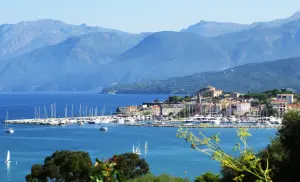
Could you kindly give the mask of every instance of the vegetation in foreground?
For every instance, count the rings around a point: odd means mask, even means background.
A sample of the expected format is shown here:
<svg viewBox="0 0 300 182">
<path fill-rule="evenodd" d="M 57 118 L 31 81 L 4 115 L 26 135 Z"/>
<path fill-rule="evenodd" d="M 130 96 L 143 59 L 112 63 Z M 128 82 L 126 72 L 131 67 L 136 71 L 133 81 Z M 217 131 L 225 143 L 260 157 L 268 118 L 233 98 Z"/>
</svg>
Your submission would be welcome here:
<svg viewBox="0 0 300 182">
<path fill-rule="evenodd" d="M 203 132 L 196 134 L 188 130 L 180 129 L 177 136 L 184 139 L 191 144 L 191 148 L 208 155 L 214 160 L 220 163 L 221 167 L 220 174 L 215 174 L 208 172 L 199 176 L 194 179 L 195 182 L 229 182 L 233 181 L 246 182 L 294 182 L 299 181 L 300 177 L 299 169 L 300 159 L 300 111 L 290 111 L 285 115 L 282 126 L 278 131 L 277 135 L 266 148 L 255 154 L 251 148 L 247 143 L 247 139 L 252 136 L 247 129 L 238 129 L 237 134 L 241 142 L 234 145 L 234 150 L 240 154 L 238 157 L 233 157 L 221 149 L 219 145 L 221 141 L 217 134 L 209 137 L 205 136 Z M 156 176 L 152 175 L 148 164 L 144 159 L 140 159 L 138 155 L 131 153 L 116 155 L 105 161 L 100 161 L 98 158 L 93 165 L 87 152 L 67 151 L 58 151 L 45 159 L 44 164 L 36 164 L 32 166 L 31 173 L 26 176 L 26 182 L 33 182 L 59 181 L 70 182 L 115 182 L 119 181 L 136 182 L 181 182 L 192 181 L 187 178 L 174 177 L 167 174 Z"/>
</svg>

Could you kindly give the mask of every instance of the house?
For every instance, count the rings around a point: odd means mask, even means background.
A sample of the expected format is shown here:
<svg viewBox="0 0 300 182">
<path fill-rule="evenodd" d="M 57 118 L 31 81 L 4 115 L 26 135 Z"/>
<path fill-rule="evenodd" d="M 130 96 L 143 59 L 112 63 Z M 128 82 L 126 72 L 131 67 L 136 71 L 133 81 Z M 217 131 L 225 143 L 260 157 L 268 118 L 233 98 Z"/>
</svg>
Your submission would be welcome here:
<svg viewBox="0 0 300 182">
<path fill-rule="evenodd" d="M 127 106 L 125 111 L 124 114 L 132 116 L 134 115 L 138 115 L 136 114 L 140 111 L 139 110 L 137 106 Z"/>
<path fill-rule="evenodd" d="M 279 116 L 283 116 L 287 111 L 288 109 L 287 105 L 288 107 L 288 101 L 286 100 L 273 100 L 275 101 L 271 101 L 271 104 L 272 108 L 277 110 L 279 115 Z"/>
<path fill-rule="evenodd" d="M 237 99 L 239 98 L 241 94 L 237 92 L 232 92 L 231 94 L 230 92 L 230 97 L 236 100 Z"/>
<path fill-rule="evenodd" d="M 261 112 L 260 107 L 256 106 L 257 107 L 253 107 L 251 106 L 250 110 L 250 114 L 253 116 L 260 116 L 261 114 Z"/>
<path fill-rule="evenodd" d="M 277 94 L 276 97 L 277 100 L 283 100 L 287 101 L 288 104 L 292 104 L 294 101 L 293 94 Z"/>
<path fill-rule="evenodd" d="M 161 113 L 161 107 L 159 105 L 156 105 L 152 106 L 152 114 L 155 115 L 160 115 Z"/>
<path fill-rule="evenodd" d="M 206 87 L 202 89 L 197 93 L 200 94 L 200 95 L 206 97 L 204 96 L 213 97 L 217 97 L 222 95 L 222 90 L 217 90 L 215 87 L 210 86 Z"/>
<path fill-rule="evenodd" d="M 250 113 L 251 111 L 251 103 L 247 102 L 239 102 L 237 103 L 236 104 L 236 115 L 241 116 L 241 115 L 245 115 L 246 113 Z"/>
</svg>

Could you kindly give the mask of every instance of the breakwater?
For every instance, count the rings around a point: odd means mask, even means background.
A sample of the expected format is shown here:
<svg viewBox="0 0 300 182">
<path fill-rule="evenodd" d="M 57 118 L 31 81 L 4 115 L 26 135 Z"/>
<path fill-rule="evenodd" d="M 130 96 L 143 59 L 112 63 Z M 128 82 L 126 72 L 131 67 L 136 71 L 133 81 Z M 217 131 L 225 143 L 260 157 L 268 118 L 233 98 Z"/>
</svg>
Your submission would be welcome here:
<svg viewBox="0 0 300 182">
<path fill-rule="evenodd" d="M 201 124 L 197 125 L 193 125 L 175 124 L 124 124 L 121 126 L 126 126 L 143 127 L 170 127 L 181 128 L 179 127 L 186 128 L 278 128 L 281 126 L 279 125 L 240 125 L 236 124 L 224 125 L 219 125 L 207 124 L 203 125 Z"/>
</svg>

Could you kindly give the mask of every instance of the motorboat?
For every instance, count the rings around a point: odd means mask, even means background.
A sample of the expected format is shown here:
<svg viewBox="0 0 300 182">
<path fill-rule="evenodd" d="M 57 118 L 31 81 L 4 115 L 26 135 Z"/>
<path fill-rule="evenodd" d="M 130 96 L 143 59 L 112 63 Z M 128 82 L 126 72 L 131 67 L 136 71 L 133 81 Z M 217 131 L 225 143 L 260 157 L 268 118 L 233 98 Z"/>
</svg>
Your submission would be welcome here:
<svg viewBox="0 0 300 182">
<path fill-rule="evenodd" d="M 108 131 L 108 128 L 106 127 L 101 126 L 99 130 L 100 131 Z"/>
<path fill-rule="evenodd" d="M 97 123 L 93 120 L 89 121 L 88 120 L 88 124 L 95 124 Z"/>
<path fill-rule="evenodd" d="M 77 121 L 77 124 L 80 125 L 84 125 L 84 122 L 82 121 Z"/>
<path fill-rule="evenodd" d="M 216 125 L 219 125 L 221 123 L 221 119 L 219 118 L 217 118 L 213 120 L 212 119 L 212 123 Z"/>
<path fill-rule="evenodd" d="M 129 117 L 125 119 L 125 122 L 130 123 L 134 123 L 136 121 L 131 117 Z"/>
<path fill-rule="evenodd" d="M 13 134 L 14 132 L 15 131 L 11 128 L 6 128 L 5 131 L 5 133 L 8 133 Z"/>
<path fill-rule="evenodd" d="M 119 118 L 118 120 L 117 118 L 117 123 L 120 124 L 124 124 L 124 119 L 123 118 Z"/>
<path fill-rule="evenodd" d="M 231 116 L 227 119 L 231 122 L 236 122 L 238 120 L 235 116 Z"/>
</svg>

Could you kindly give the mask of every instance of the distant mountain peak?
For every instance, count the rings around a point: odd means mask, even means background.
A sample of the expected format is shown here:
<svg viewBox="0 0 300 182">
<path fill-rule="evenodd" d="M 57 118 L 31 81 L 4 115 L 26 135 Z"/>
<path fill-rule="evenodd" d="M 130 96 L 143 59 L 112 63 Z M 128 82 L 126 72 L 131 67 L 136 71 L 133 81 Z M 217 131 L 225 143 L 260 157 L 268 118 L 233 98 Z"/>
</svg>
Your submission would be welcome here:
<svg viewBox="0 0 300 182">
<path fill-rule="evenodd" d="M 300 11 L 297 11 L 297 12 L 293 14 L 290 18 L 297 18 L 298 19 L 299 18 L 300 20 Z"/>
</svg>

